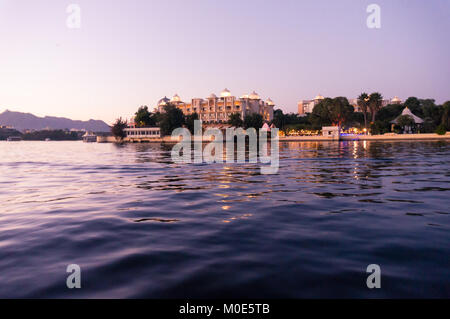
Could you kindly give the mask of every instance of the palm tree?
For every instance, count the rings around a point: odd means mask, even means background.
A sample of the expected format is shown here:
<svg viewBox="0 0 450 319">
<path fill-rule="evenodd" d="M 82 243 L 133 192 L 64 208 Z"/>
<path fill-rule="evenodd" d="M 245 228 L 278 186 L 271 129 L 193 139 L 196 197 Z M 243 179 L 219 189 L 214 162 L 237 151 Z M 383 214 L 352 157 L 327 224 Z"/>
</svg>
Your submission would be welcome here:
<svg viewBox="0 0 450 319">
<path fill-rule="evenodd" d="M 369 98 L 368 105 L 372 114 L 372 121 L 370 122 L 374 123 L 375 121 L 376 113 L 381 109 L 382 105 L 382 98 L 383 98 L 381 94 L 377 92 L 370 94 Z"/>
<path fill-rule="evenodd" d="M 357 101 L 358 105 L 362 112 L 364 116 L 364 127 L 367 128 L 367 122 L 368 106 L 369 97 L 367 93 L 364 92 L 360 94 Z"/>
</svg>

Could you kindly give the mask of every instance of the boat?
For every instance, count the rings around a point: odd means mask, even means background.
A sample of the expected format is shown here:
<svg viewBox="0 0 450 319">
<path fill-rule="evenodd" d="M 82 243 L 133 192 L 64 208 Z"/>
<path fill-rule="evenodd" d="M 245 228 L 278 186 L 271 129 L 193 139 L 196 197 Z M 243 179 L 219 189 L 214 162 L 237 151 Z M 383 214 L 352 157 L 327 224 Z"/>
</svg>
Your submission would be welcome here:
<svg viewBox="0 0 450 319">
<path fill-rule="evenodd" d="M 20 141 L 23 139 L 19 136 L 10 136 L 12 137 L 8 137 L 7 140 L 8 141 Z"/>
<path fill-rule="evenodd" d="M 91 132 L 87 132 L 83 135 L 82 139 L 83 137 L 83 142 L 89 143 L 96 142 L 97 140 L 97 136 Z"/>
</svg>

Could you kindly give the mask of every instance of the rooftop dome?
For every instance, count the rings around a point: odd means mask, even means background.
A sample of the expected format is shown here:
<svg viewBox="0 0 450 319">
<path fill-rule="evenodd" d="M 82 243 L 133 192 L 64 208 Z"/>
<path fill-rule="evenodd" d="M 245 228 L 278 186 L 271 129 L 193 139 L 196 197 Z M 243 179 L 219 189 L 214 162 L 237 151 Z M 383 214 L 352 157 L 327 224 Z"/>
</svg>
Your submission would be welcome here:
<svg viewBox="0 0 450 319">
<path fill-rule="evenodd" d="M 181 99 L 178 94 L 175 94 L 172 99 L 171 102 L 181 102 Z"/>
<path fill-rule="evenodd" d="M 260 98 L 260 97 L 254 90 L 249 96 L 250 99 L 259 100 Z"/>
<path fill-rule="evenodd" d="M 324 97 L 320 95 L 320 93 L 313 99 L 316 100 L 323 100 L 324 98 Z"/>
<path fill-rule="evenodd" d="M 213 93 L 208 97 L 211 98 L 217 98 L 217 96 Z"/>
<path fill-rule="evenodd" d="M 159 100 L 157 104 L 158 104 L 158 106 L 166 105 L 169 101 L 170 103 L 170 101 L 165 95 L 165 97 Z"/>
<path fill-rule="evenodd" d="M 274 104 L 274 103 L 269 97 L 266 101 L 266 104 L 270 106 L 273 106 Z"/>
<path fill-rule="evenodd" d="M 401 100 L 396 96 L 390 101 L 393 102 L 401 102 Z"/>
<path fill-rule="evenodd" d="M 230 91 L 226 88 L 221 92 L 220 96 L 221 94 L 221 97 L 227 97 L 231 96 L 231 95 Z"/>
<path fill-rule="evenodd" d="M 240 98 L 243 99 L 248 99 L 249 97 L 249 95 L 247 94 L 242 95 Z"/>
</svg>

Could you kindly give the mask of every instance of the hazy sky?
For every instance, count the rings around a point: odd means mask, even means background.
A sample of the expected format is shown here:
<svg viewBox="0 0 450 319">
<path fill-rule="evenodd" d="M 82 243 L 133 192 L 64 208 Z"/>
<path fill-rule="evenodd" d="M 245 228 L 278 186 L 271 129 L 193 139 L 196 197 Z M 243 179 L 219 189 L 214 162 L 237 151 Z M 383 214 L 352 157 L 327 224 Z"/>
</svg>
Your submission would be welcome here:
<svg viewBox="0 0 450 319">
<path fill-rule="evenodd" d="M 119 116 L 130 117 L 140 105 L 154 106 L 159 98 L 178 93 L 183 100 L 217 94 L 227 86 L 236 97 L 255 90 L 264 98 L 270 97 L 285 111 L 297 111 L 297 100 L 311 98 L 317 95 L 355 97 L 363 91 L 380 91 L 385 98 L 414 96 L 435 98 L 439 103 L 450 99 L 450 0 L 396 0 L 382 1 L 332 0 L 328 1 L 208 0 L 69 0 L 0 0 L 0 113 L 6 109 L 29 112 L 39 115 L 65 116 L 74 119 L 102 119 L 110 123 Z M 381 29 L 368 29 L 366 8 L 371 2 L 381 6 Z M 66 7 L 73 2 L 81 7 L 81 29 L 68 29 Z"/>
</svg>

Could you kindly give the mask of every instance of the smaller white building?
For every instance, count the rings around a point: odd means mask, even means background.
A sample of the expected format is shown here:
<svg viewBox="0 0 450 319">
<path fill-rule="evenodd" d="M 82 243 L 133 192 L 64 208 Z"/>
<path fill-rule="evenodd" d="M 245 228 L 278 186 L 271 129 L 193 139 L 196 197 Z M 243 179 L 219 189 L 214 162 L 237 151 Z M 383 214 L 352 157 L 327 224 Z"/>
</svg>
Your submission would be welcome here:
<svg viewBox="0 0 450 319">
<path fill-rule="evenodd" d="M 144 127 L 140 128 L 134 127 L 130 127 L 123 129 L 126 133 L 126 138 L 131 140 L 136 139 L 153 139 L 160 138 L 161 136 L 159 127 Z"/>
<path fill-rule="evenodd" d="M 338 126 L 328 126 L 326 127 L 322 127 L 322 135 L 325 137 L 333 138 L 334 139 L 338 139 L 340 138 L 340 134 L 341 128 Z"/>
</svg>

